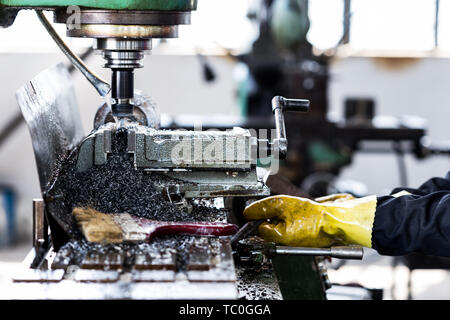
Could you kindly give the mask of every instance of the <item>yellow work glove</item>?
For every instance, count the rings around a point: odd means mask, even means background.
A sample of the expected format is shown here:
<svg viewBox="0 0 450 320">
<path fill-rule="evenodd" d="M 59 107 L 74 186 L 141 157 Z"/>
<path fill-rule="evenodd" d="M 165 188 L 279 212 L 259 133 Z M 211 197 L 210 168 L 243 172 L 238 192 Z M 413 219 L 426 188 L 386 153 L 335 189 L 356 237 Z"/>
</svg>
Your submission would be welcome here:
<svg viewBox="0 0 450 320">
<path fill-rule="evenodd" d="M 269 219 L 259 227 L 259 234 L 263 239 L 282 245 L 304 247 L 329 247 L 335 245 L 348 245 L 352 244 L 371 247 L 371 235 L 377 201 L 376 196 L 372 196 L 356 199 L 349 195 L 341 194 L 320 198 L 315 201 L 303 198 L 281 195 L 274 196 L 254 202 L 244 210 L 244 216 L 249 220 Z"/>
</svg>

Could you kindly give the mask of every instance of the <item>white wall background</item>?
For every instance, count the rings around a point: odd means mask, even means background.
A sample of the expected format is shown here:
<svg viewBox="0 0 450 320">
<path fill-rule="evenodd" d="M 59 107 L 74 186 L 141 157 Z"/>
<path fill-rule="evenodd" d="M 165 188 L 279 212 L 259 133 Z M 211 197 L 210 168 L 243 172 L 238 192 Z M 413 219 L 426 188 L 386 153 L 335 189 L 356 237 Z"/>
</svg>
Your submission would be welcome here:
<svg viewBox="0 0 450 320">
<path fill-rule="evenodd" d="M 355 57 L 336 61 L 332 68 L 332 80 L 330 84 L 330 97 L 331 111 L 341 115 L 345 97 L 373 97 L 376 101 L 377 114 L 398 116 L 405 115 L 415 115 L 424 118 L 427 122 L 429 135 L 432 140 L 450 140 L 450 59 L 433 58 L 419 59 L 393 59 L 385 60 Z M 368 186 L 371 193 L 382 194 L 399 185 L 399 176 L 397 168 L 397 161 L 394 155 L 376 155 L 360 154 L 355 157 L 353 165 L 343 172 L 342 178 L 349 178 L 364 181 Z M 450 169 L 450 157 L 437 157 L 419 161 L 409 155 L 406 159 L 410 186 L 416 187 L 432 176 L 444 176 Z"/>
</svg>

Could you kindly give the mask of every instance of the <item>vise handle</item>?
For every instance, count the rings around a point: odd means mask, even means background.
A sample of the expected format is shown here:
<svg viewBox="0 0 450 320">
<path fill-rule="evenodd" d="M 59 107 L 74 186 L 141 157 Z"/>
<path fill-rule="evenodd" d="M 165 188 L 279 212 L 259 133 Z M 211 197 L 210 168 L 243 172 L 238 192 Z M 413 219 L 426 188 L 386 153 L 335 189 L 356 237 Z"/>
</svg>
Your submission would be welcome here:
<svg viewBox="0 0 450 320">
<path fill-rule="evenodd" d="M 363 259 L 364 251 L 362 247 L 358 246 L 337 246 L 326 248 L 295 247 L 285 246 L 279 246 L 272 242 L 266 242 L 258 237 L 248 237 L 250 238 L 243 239 L 234 244 L 236 251 L 242 260 L 247 261 L 260 262 L 272 257 L 285 255 L 296 256 L 317 256 L 344 259 L 361 260 Z"/>
<path fill-rule="evenodd" d="M 362 247 L 354 246 L 339 246 L 327 248 L 316 248 L 296 247 L 274 246 L 268 250 L 273 254 L 278 255 L 289 255 L 312 256 L 324 256 L 334 258 L 345 259 L 362 260 L 364 252 Z"/>
<path fill-rule="evenodd" d="M 286 133 L 286 128 L 284 116 L 284 112 L 308 112 L 310 105 L 310 101 L 305 99 L 289 99 L 279 96 L 277 96 L 272 99 L 272 111 L 274 115 L 275 120 L 276 132 L 276 137 L 271 144 L 270 150 L 273 155 L 278 153 L 278 159 L 282 160 L 286 158 L 287 154 L 287 149 L 288 143 Z"/>
</svg>

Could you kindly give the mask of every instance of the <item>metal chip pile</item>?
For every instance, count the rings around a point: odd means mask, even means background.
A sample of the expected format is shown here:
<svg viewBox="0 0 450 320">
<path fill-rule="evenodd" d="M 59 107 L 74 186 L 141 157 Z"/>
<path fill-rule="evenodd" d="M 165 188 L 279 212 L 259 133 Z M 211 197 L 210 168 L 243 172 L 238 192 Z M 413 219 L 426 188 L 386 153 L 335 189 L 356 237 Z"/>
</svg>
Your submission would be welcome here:
<svg viewBox="0 0 450 320">
<path fill-rule="evenodd" d="M 154 183 L 169 182 L 175 180 L 162 174 L 134 168 L 132 155 L 126 153 L 126 135 L 125 132 L 113 133 L 112 150 L 106 165 L 95 166 L 84 172 L 76 172 L 77 152 L 72 152 L 66 159 L 62 160 L 55 176 L 53 185 L 47 193 L 46 200 L 51 204 L 49 208 L 52 215 L 57 215 L 62 221 L 69 221 L 68 217 L 74 207 L 91 207 L 103 213 L 127 213 L 144 218 L 162 221 L 223 221 L 223 217 L 226 216 L 225 211 L 198 204 L 193 204 L 193 210 L 189 213 L 186 209 L 171 203 L 154 187 Z"/>
</svg>

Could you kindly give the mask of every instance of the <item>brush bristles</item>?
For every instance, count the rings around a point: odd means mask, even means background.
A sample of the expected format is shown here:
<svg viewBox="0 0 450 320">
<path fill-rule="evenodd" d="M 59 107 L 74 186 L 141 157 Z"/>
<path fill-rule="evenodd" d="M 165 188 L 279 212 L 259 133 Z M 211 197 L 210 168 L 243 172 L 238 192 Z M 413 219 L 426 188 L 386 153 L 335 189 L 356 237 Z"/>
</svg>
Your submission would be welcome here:
<svg viewBox="0 0 450 320">
<path fill-rule="evenodd" d="M 119 225 L 116 224 L 112 217 L 108 215 L 91 208 L 75 208 L 72 212 L 83 234 L 87 241 L 97 243 L 118 243 L 123 242 L 123 232 Z"/>
</svg>

